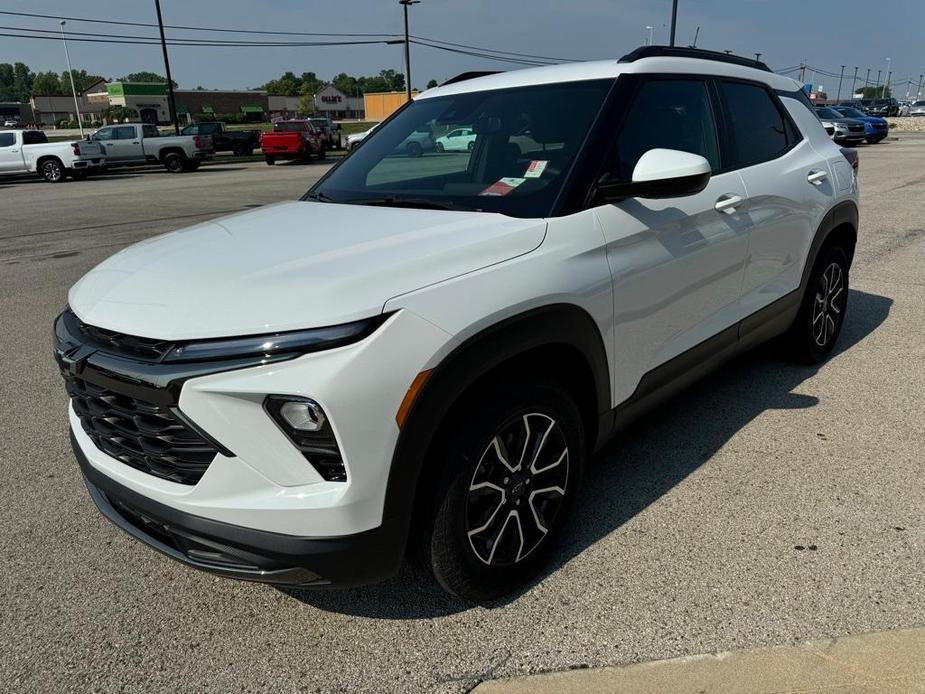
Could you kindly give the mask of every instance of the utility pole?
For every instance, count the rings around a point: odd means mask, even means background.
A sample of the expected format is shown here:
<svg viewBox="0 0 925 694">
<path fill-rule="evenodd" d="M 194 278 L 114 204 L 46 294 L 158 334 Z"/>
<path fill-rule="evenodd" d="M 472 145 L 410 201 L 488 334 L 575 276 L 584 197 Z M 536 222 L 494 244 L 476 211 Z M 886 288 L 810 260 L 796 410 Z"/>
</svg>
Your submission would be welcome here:
<svg viewBox="0 0 925 694">
<path fill-rule="evenodd" d="M 669 47 L 675 47 L 676 25 L 678 4 L 678 0 L 673 0 L 672 5 L 672 11 L 670 28 L 670 32 Z"/>
<path fill-rule="evenodd" d="M 408 21 L 408 9 L 410 5 L 418 4 L 421 0 L 399 0 L 399 3 L 403 6 L 404 16 L 405 53 L 406 91 L 407 100 L 410 101 L 412 93 L 411 80 L 410 57 L 409 22 Z"/>
<path fill-rule="evenodd" d="M 891 77 L 892 71 L 889 71 L 887 76 L 886 83 L 882 96 L 883 98 L 887 98 L 890 90 Z"/>
<path fill-rule="evenodd" d="M 920 74 L 917 92 L 917 98 L 921 98 L 923 75 L 921 72 Z"/>
<path fill-rule="evenodd" d="M 801 85 L 805 84 L 805 62 L 800 64 L 799 73 L 799 80 L 801 84 Z"/>
<path fill-rule="evenodd" d="M 865 80 L 865 90 L 869 85 L 869 78 L 871 70 L 869 67 L 867 70 L 867 74 Z"/>
<path fill-rule="evenodd" d="M 840 96 L 842 85 L 843 76 L 844 76 L 845 65 L 841 65 L 841 73 L 839 79 L 837 94 L 836 101 L 840 101 Z"/>
<path fill-rule="evenodd" d="M 876 85 L 876 87 L 879 91 L 881 85 L 880 79 L 882 71 L 878 69 Z M 881 89 L 880 97 L 882 97 L 882 91 Z"/>
<path fill-rule="evenodd" d="M 175 98 L 166 42 L 160 4 L 160 0 L 155 0 L 155 3 L 165 68 L 168 91 L 168 109 L 171 122 L 173 123 L 176 135 L 180 135 L 179 125 L 176 111 Z"/>
<path fill-rule="evenodd" d="M 856 94 L 856 84 L 857 78 L 858 66 L 854 66 L 854 74 L 852 82 L 852 100 L 854 97 L 855 92 Z"/>
<path fill-rule="evenodd" d="M 73 72 L 70 61 L 64 29 L 66 22 L 62 19 L 60 23 L 62 38 L 65 51 L 68 73 L 70 80 L 74 102 L 76 115 L 81 139 L 83 139 L 84 135 L 82 124 L 82 120 L 79 108 L 79 104 L 73 76 Z"/>
</svg>

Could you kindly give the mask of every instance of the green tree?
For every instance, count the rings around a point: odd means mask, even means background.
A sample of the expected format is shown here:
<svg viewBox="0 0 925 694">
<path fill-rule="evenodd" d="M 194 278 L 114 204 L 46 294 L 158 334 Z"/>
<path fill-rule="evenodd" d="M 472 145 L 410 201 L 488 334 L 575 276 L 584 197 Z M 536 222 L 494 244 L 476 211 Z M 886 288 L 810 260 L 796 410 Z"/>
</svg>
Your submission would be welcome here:
<svg viewBox="0 0 925 694">
<path fill-rule="evenodd" d="M 425 88 L 430 89 L 438 86 L 438 83 L 436 79 L 430 79 Z"/>
<path fill-rule="evenodd" d="M 13 101 L 13 65 L 9 63 L 0 63 L 0 101 Z"/>
<path fill-rule="evenodd" d="M 23 62 L 18 62 L 13 65 L 12 94 L 15 100 L 21 102 L 26 102 L 31 98 L 34 75 Z"/>
<path fill-rule="evenodd" d="M 131 73 L 119 78 L 119 81 L 126 82 L 149 83 L 166 83 L 166 77 L 150 71 L 140 71 Z M 177 88 L 178 85 L 176 81 L 173 81 L 173 87 Z"/>
<path fill-rule="evenodd" d="M 57 73 L 49 71 L 36 74 L 33 83 L 33 94 L 39 96 L 51 96 L 64 94 L 65 90 Z M 68 91 L 70 90 L 68 85 Z"/>
<path fill-rule="evenodd" d="M 305 90 L 314 95 L 326 86 L 326 82 L 318 78 L 315 72 L 303 72 L 300 79 L 301 81 L 300 94 Z"/>
<path fill-rule="evenodd" d="M 98 75 L 94 75 L 88 74 L 86 70 L 73 70 L 74 87 L 80 93 L 104 78 Z M 70 92 L 71 86 L 67 71 L 61 72 L 60 82 L 63 92 Z"/>
<path fill-rule="evenodd" d="M 860 91 L 865 99 L 887 98 L 891 96 L 891 89 L 887 88 L 886 85 L 871 85 L 862 88 Z"/>
<path fill-rule="evenodd" d="M 295 96 L 299 95 L 301 85 L 300 81 L 293 72 L 287 71 L 278 79 L 267 82 L 263 87 L 270 95 L 283 96 Z"/>
</svg>

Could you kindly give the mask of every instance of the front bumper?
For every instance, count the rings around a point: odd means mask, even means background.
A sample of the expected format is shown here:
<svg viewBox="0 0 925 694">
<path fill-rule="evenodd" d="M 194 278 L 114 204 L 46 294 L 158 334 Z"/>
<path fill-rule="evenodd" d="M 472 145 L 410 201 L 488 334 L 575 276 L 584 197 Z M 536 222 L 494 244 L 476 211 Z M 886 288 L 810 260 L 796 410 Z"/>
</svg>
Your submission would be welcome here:
<svg viewBox="0 0 925 694">
<path fill-rule="evenodd" d="M 290 586 L 354 586 L 378 582 L 394 575 L 400 567 L 405 540 L 405 528 L 398 522 L 387 522 L 375 529 L 347 536 L 317 538 L 286 535 L 239 526 L 194 515 L 157 502 L 120 484 L 91 465 L 72 432 L 71 443 L 91 499 L 103 515 L 134 538 L 187 566 L 230 578 Z"/>
</svg>

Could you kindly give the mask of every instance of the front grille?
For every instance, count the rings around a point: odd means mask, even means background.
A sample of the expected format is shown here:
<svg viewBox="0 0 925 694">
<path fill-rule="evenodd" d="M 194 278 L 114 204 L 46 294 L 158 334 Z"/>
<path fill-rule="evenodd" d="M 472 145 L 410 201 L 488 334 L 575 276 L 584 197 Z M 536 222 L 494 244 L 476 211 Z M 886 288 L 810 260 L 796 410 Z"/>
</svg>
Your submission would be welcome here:
<svg viewBox="0 0 925 694">
<path fill-rule="evenodd" d="M 62 371 L 71 402 L 85 432 L 97 447 L 110 456 L 138 470 L 182 484 L 193 485 L 199 481 L 217 453 L 216 448 L 184 423 L 167 407 L 150 403 L 121 394 Z"/>
<path fill-rule="evenodd" d="M 132 336 L 88 325 L 79 320 L 73 312 L 69 312 L 67 319 L 75 324 L 77 329 L 86 342 L 108 353 L 154 361 L 159 361 L 177 344 L 173 342 Z"/>
<path fill-rule="evenodd" d="M 854 132 L 861 132 L 865 129 L 863 125 L 849 125 L 848 127 L 849 131 Z"/>
</svg>

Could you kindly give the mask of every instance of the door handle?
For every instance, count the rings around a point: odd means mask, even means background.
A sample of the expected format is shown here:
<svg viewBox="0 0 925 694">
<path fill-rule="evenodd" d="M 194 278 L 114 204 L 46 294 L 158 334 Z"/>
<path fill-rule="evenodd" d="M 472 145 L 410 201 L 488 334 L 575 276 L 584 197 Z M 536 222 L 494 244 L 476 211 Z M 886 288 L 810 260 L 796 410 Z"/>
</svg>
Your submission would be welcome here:
<svg viewBox="0 0 925 694">
<path fill-rule="evenodd" d="M 133 145 L 137 145 L 140 143 L 137 141 L 133 141 L 132 143 Z"/>
<path fill-rule="evenodd" d="M 719 212 L 723 212 L 727 214 L 733 214 L 736 207 L 744 200 L 741 196 L 734 194 L 724 194 L 715 202 L 714 209 Z"/>
<path fill-rule="evenodd" d="M 822 181 L 829 177 L 827 171 L 815 169 L 810 171 L 807 176 L 807 181 L 812 184 L 817 186 L 821 185 Z"/>
</svg>

